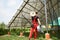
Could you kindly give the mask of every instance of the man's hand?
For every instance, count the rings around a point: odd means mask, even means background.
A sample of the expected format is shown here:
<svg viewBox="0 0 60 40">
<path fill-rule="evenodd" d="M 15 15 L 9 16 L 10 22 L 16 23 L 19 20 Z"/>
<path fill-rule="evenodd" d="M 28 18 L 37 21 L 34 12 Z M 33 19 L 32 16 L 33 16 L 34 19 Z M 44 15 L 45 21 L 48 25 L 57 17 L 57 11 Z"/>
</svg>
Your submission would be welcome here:
<svg viewBox="0 0 60 40">
<path fill-rule="evenodd" d="M 40 27 L 42 26 L 40 25 L 39 25 Z"/>
</svg>

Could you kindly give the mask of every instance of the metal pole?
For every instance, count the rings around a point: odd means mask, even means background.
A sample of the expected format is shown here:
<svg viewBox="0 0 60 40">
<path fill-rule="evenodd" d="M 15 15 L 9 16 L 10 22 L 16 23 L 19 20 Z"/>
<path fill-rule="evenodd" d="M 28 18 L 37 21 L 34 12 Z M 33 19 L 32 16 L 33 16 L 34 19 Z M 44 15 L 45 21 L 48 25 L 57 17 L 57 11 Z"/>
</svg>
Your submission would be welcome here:
<svg viewBox="0 0 60 40">
<path fill-rule="evenodd" d="M 48 34 L 48 30 L 47 23 L 48 25 L 47 20 L 48 22 L 47 17 L 47 9 L 46 0 L 44 0 L 45 9 L 45 13 L 46 23 L 47 32 Z"/>
</svg>

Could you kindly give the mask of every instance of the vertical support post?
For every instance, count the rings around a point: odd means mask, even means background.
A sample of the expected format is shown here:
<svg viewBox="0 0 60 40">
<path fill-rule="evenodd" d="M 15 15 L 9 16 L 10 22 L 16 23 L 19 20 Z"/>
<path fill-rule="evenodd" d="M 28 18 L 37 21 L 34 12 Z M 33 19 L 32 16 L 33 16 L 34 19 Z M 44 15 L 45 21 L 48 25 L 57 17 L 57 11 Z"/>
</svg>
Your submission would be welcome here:
<svg viewBox="0 0 60 40">
<path fill-rule="evenodd" d="M 45 10 L 45 15 L 46 21 L 46 25 L 47 31 L 46 29 L 47 33 L 45 35 L 46 40 L 49 40 L 50 38 L 50 34 L 48 32 L 48 24 L 47 20 L 48 22 L 47 15 L 47 9 L 46 0 L 44 0 Z"/>
<path fill-rule="evenodd" d="M 45 13 L 46 23 L 47 32 L 48 34 L 48 30 L 47 23 L 48 25 L 47 20 L 47 9 L 46 0 L 44 0 L 45 9 Z"/>
<path fill-rule="evenodd" d="M 59 22 L 57 18 L 58 26 L 58 30 L 57 34 L 58 40 L 60 38 L 59 33 L 60 31 Z M 58 9 L 58 18 L 59 16 L 59 0 L 57 0 L 57 3 L 58 7 L 57 5 Z"/>
</svg>

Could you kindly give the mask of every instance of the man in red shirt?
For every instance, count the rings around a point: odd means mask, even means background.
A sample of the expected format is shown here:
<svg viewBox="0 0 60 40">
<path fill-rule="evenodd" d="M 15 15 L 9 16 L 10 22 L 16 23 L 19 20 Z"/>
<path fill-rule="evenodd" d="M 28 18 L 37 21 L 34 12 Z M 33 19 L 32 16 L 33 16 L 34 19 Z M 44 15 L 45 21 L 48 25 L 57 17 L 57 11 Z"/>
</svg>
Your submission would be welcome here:
<svg viewBox="0 0 60 40">
<path fill-rule="evenodd" d="M 32 21 L 32 25 L 30 30 L 29 39 L 30 40 L 31 39 L 33 34 L 34 34 L 34 40 L 36 40 L 37 36 L 37 26 L 40 25 L 41 25 L 39 18 L 37 15 L 39 13 L 35 12 L 32 12 L 31 15 Z"/>
</svg>

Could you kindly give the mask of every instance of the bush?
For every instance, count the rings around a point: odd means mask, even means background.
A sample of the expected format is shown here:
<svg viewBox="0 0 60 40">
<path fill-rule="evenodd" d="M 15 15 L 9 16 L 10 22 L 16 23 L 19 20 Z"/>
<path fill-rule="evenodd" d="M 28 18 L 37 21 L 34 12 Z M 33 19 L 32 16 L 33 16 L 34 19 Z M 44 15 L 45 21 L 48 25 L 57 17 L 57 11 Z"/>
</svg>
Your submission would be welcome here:
<svg viewBox="0 0 60 40">
<path fill-rule="evenodd" d="M 11 29 L 10 31 L 11 35 L 19 35 L 21 31 L 21 29 Z M 8 33 L 9 31 L 9 29 L 6 29 L 0 28 L 0 35 L 4 35 Z"/>
<path fill-rule="evenodd" d="M 0 28 L 0 35 L 4 35 L 8 33 L 9 30 L 8 29 L 4 29 Z"/>
<path fill-rule="evenodd" d="M 19 29 L 11 29 L 10 33 L 11 31 L 11 35 L 19 35 L 21 30 Z"/>
</svg>

